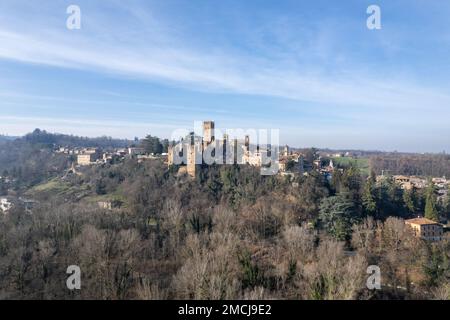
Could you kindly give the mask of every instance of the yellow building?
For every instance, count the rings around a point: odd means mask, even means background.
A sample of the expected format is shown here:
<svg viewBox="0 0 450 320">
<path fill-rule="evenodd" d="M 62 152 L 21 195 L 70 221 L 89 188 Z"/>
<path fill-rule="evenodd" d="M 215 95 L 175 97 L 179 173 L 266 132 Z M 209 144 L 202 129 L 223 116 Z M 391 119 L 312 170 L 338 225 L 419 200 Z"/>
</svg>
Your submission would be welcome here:
<svg viewBox="0 0 450 320">
<path fill-rule="evenodd" d="M 436 222 L 426 218 L 416 218 L 410 219 L 405 221 L 406 224 L 410 226 L 413 230 L 416 236 L 426 240 L 433 241 L 441 241 L 443 234 L 443 226 Z"/>
<path fill-rule="evenodd" d="M 395 182 L 399 184 L 405 183 L 409 183 L 410 182 L 410 178 L 409 176 L 399 175 L 394 175 L 393 177 Z"/>
<path fill-rule="evenodd" d="M 81 154 L 77 156 L 77 161 L 78 165 L 85 166 L 85 165 L 89 165 L 94 162 L 94 155 L 92 154 Z"/>
<path fill-rule="evenodd" d="M 99 153 L 98 149 L 92 148 L 90 149 L 85 149 L 83 152 L 83 153 L 77 155 L 77 163 L 82 166 L 89 165 L 95 163 L 96 160 L 99 159 Z"/>
</svg>

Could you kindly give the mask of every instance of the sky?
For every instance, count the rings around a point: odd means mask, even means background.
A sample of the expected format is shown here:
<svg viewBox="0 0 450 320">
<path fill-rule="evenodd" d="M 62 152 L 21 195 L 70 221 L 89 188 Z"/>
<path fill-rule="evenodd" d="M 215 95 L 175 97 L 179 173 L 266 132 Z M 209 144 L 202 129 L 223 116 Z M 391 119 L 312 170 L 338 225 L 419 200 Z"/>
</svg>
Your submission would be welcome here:
<svg viewBox="0 0 450 320">
<path fill-rule="evenodd" d="M 105 135 L 120 138 L 144 137 L 147 133 L 168 139 L 175 130 L 193 127 L 194 121 L 214 120 L 219 128 L 250 128 L 279 129 L 280 143 L 298 147 L 424 152 L 450 152 L 450 1 L 441 1 L 289 0 L 73 0 L 69 1 L 51 0 L 30 1 L 20 0 L 0 0 L 0 134 L 21 135 L 38 128 L 53 132 L 92 136 Z M 379 5 L 381 12 L 381 30 L 369 30 L 366 25 L 368 5 Z M 72 31 L 66 27 L 68 5 L 78 5 L 81 11 L 81 29 Z"/>
</svg>

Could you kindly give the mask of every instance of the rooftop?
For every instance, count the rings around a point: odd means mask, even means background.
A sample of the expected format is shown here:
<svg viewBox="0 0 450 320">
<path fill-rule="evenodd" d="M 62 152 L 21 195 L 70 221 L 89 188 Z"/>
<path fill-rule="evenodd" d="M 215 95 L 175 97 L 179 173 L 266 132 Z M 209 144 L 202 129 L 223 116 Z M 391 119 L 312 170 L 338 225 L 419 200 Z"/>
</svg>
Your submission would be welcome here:
<svg viewBox="0 0 450 320">
<path fill-rule="evenodd" d="M 415 218 L 404 221 L 407 223 L 421 225 L 440 224 L 432 220 L 425 218 Z"/>
</svg>

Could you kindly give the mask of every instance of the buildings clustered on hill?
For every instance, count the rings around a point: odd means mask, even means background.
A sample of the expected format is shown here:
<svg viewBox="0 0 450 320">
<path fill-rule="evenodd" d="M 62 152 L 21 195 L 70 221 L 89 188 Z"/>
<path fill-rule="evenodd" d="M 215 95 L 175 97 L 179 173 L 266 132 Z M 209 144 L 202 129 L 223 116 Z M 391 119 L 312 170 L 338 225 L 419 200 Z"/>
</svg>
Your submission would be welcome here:
<svg viewBox="0 0 450 320">
<path fill-rule="evenodd" d="M 88 148 L 78 148 L 60 147 L 54 152 L 58 153 L 76 156 L 77 161 L 75 162 L 80 166 L 84 166 L 96 164 L 109 163 L 115 161 L 119 161 L 125 159 L 126 157 L 138 159 L 140 161 L 146 159 L 154 159 L 167 156 L 168 155 L 164 153 L 159 156 L 150 154 L 146 154 L 144 148 L 137 147 L 121 148 L 117 148 L 111 151 L 103 151 L 99 148 L 92 147 Z"/>
<path fill-rule="evenodd" d="M 285 174 L 288 168 L 289 162 L 293 165 L 289 167 L 291 173 L 304 173 L 304 164 L 302 155 L 298 153 L 290 152 L 288 146 L 285 146 L 282 155 L 279 154 L 278 146 L 273 146 L 270 144 L 264 146 L 252 144 L 252 142 L 249 135 L 245 135 L 244 139 L 230 138 L 228 134 L 224 134 L 222 139 L 215 138 L 215 125 L 213 121 L 203 121 L 203 137 L 198 137 L 192 131 L 188 136 L 177 143 L 170 146 L 168 152 L 168 166 L 180 165 L 179 174 L 187 173 L 190 177 L 195 177 L 197 169 L 201 164 L 217 164 L 221 165 L 236 164 L 244 164 L 257 167 L 267 167 L 274 164 L 276 168 L 273 173 L 278 173 Z"/>
<path fill-rule="evenodd" d="M 257 167 L 266 167 L 273 161 L 277 166 L 275 173 L 282 175 L 292 175 L 305 174 L 309 171 L 315 169 L 330 179 L 334 168 L 332 160 L 329 166 L 322 166 L 322 161 L 320 157 L 312 163 L 307 163 L 300 152 L 291 151 L 288 145 L 284 146 L 280 154 L 277 145 L 274 149 L 270 144 L 263 146 L 252 144 L 249 134 L 243 139 L 230 139 L 226 133 L 221 140 L 215 138 L 215 123 L 211 121 L 203 121 L 203 137 L 196 136 L 193 132 L 187 137 L 169 147 L 168 152 L 160 155 L 146 154 L 145 150 L 139 147 L 119 148 L 105 152 L 99 148 L 59 147 L 55 149 L 56 153 L 71 155 L 76 157 L 76 165 L 81 166 L 109 163 L 127 158 L 135 158 L 141 161 L 148 159 L 163 159 L 169 166 L 180 165 L 179 174 L 186 174 L 190 177 L 194 177 L 200 165 L 205 164 L 204 158 L 208 150 L 213 159 L 211 163 L 222 164 L 244 164 Z"/>
</svg>

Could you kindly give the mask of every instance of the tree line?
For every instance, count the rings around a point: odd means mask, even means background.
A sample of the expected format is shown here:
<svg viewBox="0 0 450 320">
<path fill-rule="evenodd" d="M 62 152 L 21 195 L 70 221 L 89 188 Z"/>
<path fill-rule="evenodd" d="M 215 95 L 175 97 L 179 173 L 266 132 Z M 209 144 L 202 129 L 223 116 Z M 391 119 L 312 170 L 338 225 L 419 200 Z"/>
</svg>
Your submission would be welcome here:
<svg viewBox="0 0 450 320">
<path fill-rule="evenodd" d="M 425 176 L 440 177 L 445 176 L 450 177 L 450 155 L 442 154 L 426 154 L 422 155 L 416 154 L 406 155 L 384 154 L 370 157 L 370 165 L 372 170 L 379 174 L 383 172 L 389 172 L 390 174 L 407 175 Z"/>
<path fill-rule="evenodd" d="M 70 157 L 55 155 L 38 143 L 16 141 L 5 149 L 0 149 L 1 168 L 15 181 L 17 194 L 26 193 L 39 201 L 30 213 L 19 205 L 6 214 L 0 214 L 0 299 L 367 299 L 450 299 L 449 237 L 438 243 L 429 243 L 415 237 L 403 220 L 424 213 L 432 219 L 449 214 L 448 203 L 437 203 L 435 189 L 403 190 L 390 179 L 377 183 L 374 172 L 366 178 L 355 165 L 336 171 L 330 181 L 316 171 L 295 178 L 280 176 L 261 176 L 257 168 L 246 166 L 204 166 L 198 169 L 195 180 L 179 174 L 177 165 L 169 168 L 159 159 L 140 162 L 130 158 L 122 162 L 81 168 L 69 174 L 62 169 L 70 166 Z M 365 286 L 368 265 L 378 265 L 382 273 L 382 291 L 372 291 Z M 78 265 L 81 270 L 82 290 L 71 291 L 65 286 L 68 265 Z M 36 192 L 32 186 L 50 181 L 63 187 Z M 120 205 L 111 210 L 99 206 L 97 201 L 120 200 Z M 152 137 L 150 145 L 163 144 Z M 308 155 L 313 160 L 314 149 Z"/>
<path fill-rule="evenodd" d="M 7 299 L 312 299 L 378 299 L 449 298 L 449 239 L 436 243 L 428 243 L 416 238 L 405 224 L 401 215 L 388 204 L 391 200 L 401 198 L 376 198 L 375 201 L 385 201 L 383 209 L 372 213 L 363 192 L 370 183 L 354 168 L 349 168 L 329 181 L 315 171 L 302 177 L 261 176 L 256 168 L 241 166 L 211 166 L 201 168 L 195 180 L 178 175 L 176 166 L 168 169 L 159 159 L 139 163 L 132 158 L 122 163 L 82 168 L 80 174 L 68 175 L 64 181 L 71 187 L 61 195 L 50 191 L 30 215 L 18 207 L 0 218 L 0 298 Z M 378 265 L 382 271 L 383 289 L 379 291 L 368 290 L 365 285 L 367 265 Z M 81 270 L 82 290 L 70 291 L 65 285 L 66 267 L 77 264 Z M 108 195 L 121 197 L 123 205 L 113 210 L 101 209 L 94 200 Z M 375 188 L 374 195 L 385 193 Z"/>
</svg>

